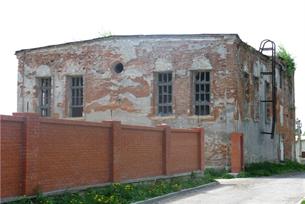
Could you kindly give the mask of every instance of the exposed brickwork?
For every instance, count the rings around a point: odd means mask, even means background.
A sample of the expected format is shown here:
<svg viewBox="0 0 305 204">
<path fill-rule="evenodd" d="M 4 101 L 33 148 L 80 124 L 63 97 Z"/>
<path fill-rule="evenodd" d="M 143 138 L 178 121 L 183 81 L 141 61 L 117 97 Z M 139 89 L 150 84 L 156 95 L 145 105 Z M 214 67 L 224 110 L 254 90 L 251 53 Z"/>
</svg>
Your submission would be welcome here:
<svg viewBox="0 0 305 204">
<path fill-rule="evenodd" d="M 0 116 L 1 146 L 1 198 L 13 197 L 23 195 L 32 195 L 37 189 L 47 192 L 75 187 L 94 185 L 112 182 L 150 177 L 203 170 L 203 164 L 199 152 L 204 152 L 202 144 L 204 135 L 202 129 L 175 129 L 171 131 L 170 127 L 151 127 L 124 125 L 117 121 L 109 121 L 101 123 L 40 118 L 37 114 L 29 113 L 19 113 L 12 116 Z"/>
<path fill-rule="evenodd" d="M 19 60 L 18 96 L 18 111 L 37 112 L 39 103 L 37 77 L 52 77 L 52 84 L 51 117 L 56 118 L 67 118 L 69 110 L 69 86 L 67 82 L 67 76 L 76 75 L 84 75 L 84 115 L 81 120 L 93 121 L 116 120 L 126 124 L 156 126 L 164 122 L 173 128 L 192 128 L 201 127 L 205 128 L 205 160 L 208 167 L 229 167 L 231 158 L 230 134 L 235 131 L 244 133 L 245 163 L 264 161 L 278 161 L 280 152 L 279 137 L 283 138 L 286 159 L 294 158 L 293 150 L 294 136 L 294 86 L 293 79 L 283 75 L 283 87 L 279 89 L 279 72 L 282 68 L 279 60 L 276 65 L 277 97 L 277 117 L 275 138 L 271 140 L 269 135 L 260 134 L 262 130 L 270 131 L 272 125 L 266 122 L 267 108 L 259 101 L 266 99 L 265 92 L 265 83 L 270 83 L 270 76 L 263 76 L 261 72 L 271 71 L 270 59 L 245 43 L 235 34 L 203 34 L 199 35 L 116 36 L 41 48 L 20 51 L 16 53 Z M 195 116 L 193 102 L 194 98 L 192 76 L 195 71 L 209 71 L 211 75 L 211 98 L 210 102 L 211 112 L 208 116 Z M 172 92 L 173 98 L 173 115 L 163 117 L 157 114 L 157 96 L 156 72 L 171 71 L 173 76 Z M 117 74 L 112 68 L 118 61 L 124 65 L 124 72 Z"/>
</svg>

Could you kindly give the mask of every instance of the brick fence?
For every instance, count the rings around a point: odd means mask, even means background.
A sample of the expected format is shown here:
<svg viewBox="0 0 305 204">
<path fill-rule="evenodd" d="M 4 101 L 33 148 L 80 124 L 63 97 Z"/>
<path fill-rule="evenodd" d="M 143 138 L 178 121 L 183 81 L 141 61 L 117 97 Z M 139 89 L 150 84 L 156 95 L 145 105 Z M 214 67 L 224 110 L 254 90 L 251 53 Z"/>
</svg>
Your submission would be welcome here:
<svg viewBox="0 0 305 204">
<path fill-rule="evenodd" d="M 70 188 L 95 185 L 166 175 L 171 175 L 204 169 L 204 132 L 202 128 L 192 129 L 173 129 L 168 126 L 148 127 L 124 125 L 117 121 L 110 121 L 100 123 L 42 118 L 33 113 L 16 113 L 11 116 L 0 115 L 1 157 L 1 199 L 23 195 L 32 195 L 37 187 L 44 192 L 48 192 Z"/>
</svg>

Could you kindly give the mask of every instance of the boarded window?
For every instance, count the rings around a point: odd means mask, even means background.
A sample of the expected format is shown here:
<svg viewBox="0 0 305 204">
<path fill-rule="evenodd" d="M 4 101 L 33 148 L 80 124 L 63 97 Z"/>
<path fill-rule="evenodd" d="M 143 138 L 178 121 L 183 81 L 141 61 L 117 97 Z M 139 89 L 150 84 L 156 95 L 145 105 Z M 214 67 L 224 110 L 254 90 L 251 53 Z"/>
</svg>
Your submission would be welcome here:
<svg viewBox="0 0 305 204">
<path fill-rule="evenodd" d="M 250 78 L 249 73 L 248 73 L 244 71 L 242 77 L 243 94 L 244 95 L 243 108 L 244 118 L 249 118 L 251 113 L 251 109 L 250 96 Z"/>
<path fill-rule="evenodd" d="M 279 84 L 280 82 L 279 86 L 282 90 L 283 84 L 283 72 L 281 67 L 279 70 Z"/>
<path fill-rule="evenodd" d="M 193 102 L 194 111 L 195 115 L 209 115 L 210 113 L 210 72 L 206 71 L 196 71 L 194 72 L 193 73 L 193 98 L 194 104 Z"/>
<path fill-rule="evenodd" d="M 254 105 L 253 109 L 254 113 L 254 118 L 257 120 L 259 120 L 260 115 L 259 113 L 260 107 L 259 109 L 260 105 L 260 101 L 259 86 L 259 78 L 254 76 L 253 78 L 254 90 Z"/>
<path fill-rule="evenodd" d="M 250 83 L 249 74 L 246 72 L 243 73 L 243 76 L 244 80 L 243 78 L 244 86 L 244 94 L 246 102 L 249 103 L 250 99 Z"/>
<path fill-rule="evenodd" d="M 302 158 L 305 158 L 305 151 L 303 151 L 301 155 Z"/>
<path fill-rule="evenodd" d="M 271 119 L 271 111 L 272 105 L 271 107 L 272 103 L 270 102 L 265 102 L 265 123 L 270 123 Z M 271 90 L 270 83 L 266 81 L 265 82 L 265 99 L 266 101 L 270 101 L 271 99 Z"/>
<path fill-rule="evenodd" d="M 165 72 L 163 73 L 157 73 L 157 89 L 158 93 L 157 104 L 157 111 L 158 115 L 164 116 L 167 115 L 171 115 L 172 113 L 172 73 L 170 72 Z"/>
<path fill-rule="evenodd" d="M 83 78 L 82 76 L 78 76 L 76 77 L 71 77 L 71 83 L 70 81 L 71 87 L 71 99 L 70 103 L 71 105 L 71 109 L 70 116 L 73 117 L 82 117 L 83 113 Z"/>
<path fill-rule="evenodd" d="M 51 78 L 49 77 L 47 78 L 40 78 L 39 81 L 40 86 L 39 101 L 39 107 L 41 116 L 46 117 L 50 116 L 51 98 Z"/>
</svg>

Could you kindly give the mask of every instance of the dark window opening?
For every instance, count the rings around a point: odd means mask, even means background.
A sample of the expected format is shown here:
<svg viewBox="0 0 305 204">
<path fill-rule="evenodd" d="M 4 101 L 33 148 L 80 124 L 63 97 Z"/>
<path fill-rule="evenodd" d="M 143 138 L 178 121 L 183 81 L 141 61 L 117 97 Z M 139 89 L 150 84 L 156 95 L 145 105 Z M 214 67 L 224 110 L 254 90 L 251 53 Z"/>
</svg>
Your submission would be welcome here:
<svg viewBox="0 0 305 204">
<path fill-rule="evenodd" d="M 50 112 L 51 94 L 51 78 L 41 78 L 39 84 L 40 82 L 40 98 L 39 102 L 40 114 L 42 117 L 46 117 L 50 116 Z"/>
<path fill-rule="evenodd" d="M 193 77 L 194 89 L 193 94 L 194 92 L 194 111 L 195 115 L 209 115 L 210 113 L 210 72 L 204 71 L 197 71 L 199 72 L 194 72 Z"/>
<path fill-rule="evenodd" d="M 158 115 L 159 115 L 163 116 L 172 114 L 172 74 L 171 72 L 168 72 L 164 73 L 158 73 L 157 76 L 157 87 L 158 92 L 157 109 Z"/>
<path fill-rule="evenodd" d="M 114 71 L 117 73 L 121 73 L 124 69 L 124 67 L 122 63 L 117 63 L 114 67 Z"/>
<path fill-rule="evenodd" d="M 83 113 L 83 78 L 82 76 L 78 76 L 76 77 L 71 77 L 71 117 L 82 117 Z"/>
</svg>

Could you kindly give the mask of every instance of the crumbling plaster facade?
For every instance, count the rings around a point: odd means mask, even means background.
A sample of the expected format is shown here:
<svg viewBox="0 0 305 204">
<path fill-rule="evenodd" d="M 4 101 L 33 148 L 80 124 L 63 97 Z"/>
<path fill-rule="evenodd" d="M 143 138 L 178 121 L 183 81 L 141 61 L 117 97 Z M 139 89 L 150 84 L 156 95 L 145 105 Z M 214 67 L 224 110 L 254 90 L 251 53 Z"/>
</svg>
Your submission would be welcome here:
<svg viewBox="0 0 305 204">
<path fill-rule="evenodd" d="M 84 79 L 84 108 L 83 117 L 77 119 L 90 121 L 119 120 L 127 124 L 145 125 L 154 126 L 162 123 L 166 123 L 173 127 L 191 128 L 196 127 L 204 127 L 206 148 L 205 154 L 207 166 L 216 167 L 230 166 L 230 134 L 235 131 L 244 132 L 245 163 L 268 160 L 273 161 L 278 161 L 280 153 L 280 141 L 284 141 L 285 159 L 292 159 L 294 155 L 294 88 L 293 79 L 284 75 L 282 88 L 279 88 L 280 78 L 280 71 L 283 67 L 278 64 L 276 77 L 277 87 L 277 113 L 276 133 L 274 139 L 267 135 L 261 134 L 261 130 L 271 130 L 271 125 L 265 122 L 266 113 L 265 104 L 259 102 L 265 97 L 265 81 L 270 81 L 270 77 L 261 75 L 260 71 L 267 71 L 271 69 L 269 57 L 263 55 L 240 40 L 237 34 L 203 34 L 199 35 L 162 35 L 140 36 L 113 36 L 90 40 L 18 51 L 16 53 L 19 62 L 18 77 L 18 112 L 38 112 L 38 90 L 37 77 L 52 77 L 51 117 L 58 118 L 68 118 L 67 76 L 82 75 Z M 193 70 L 209 70 L 211 74 L 211 110 L 208 116 L 197 116 L 192 113 L 192 85 L 191 74 Z M 157 116 L 156 111 L 156 90 L 154 74 L 163 71 L 173 71 L 173 114 L 169 116 Z M 118 61 L 124 65 L 124 71 L 120 73 L 114 72 L 113 67 Z M 249 77 L 245 80 L 245 73 Z"/>
</svg>

